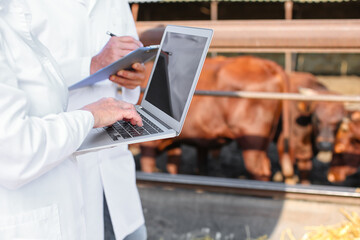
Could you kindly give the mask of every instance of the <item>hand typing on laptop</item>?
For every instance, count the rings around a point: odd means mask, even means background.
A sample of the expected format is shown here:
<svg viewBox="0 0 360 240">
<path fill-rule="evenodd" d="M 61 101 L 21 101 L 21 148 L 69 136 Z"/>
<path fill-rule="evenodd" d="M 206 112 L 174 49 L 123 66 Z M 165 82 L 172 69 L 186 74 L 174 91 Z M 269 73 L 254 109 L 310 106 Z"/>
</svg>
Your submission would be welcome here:
<svg viewBox="0 0 360 240">
<path fill-rule="evenodd" d="M 130 117 L 123 115 L 116 119 L 124 118 L 125 121 L 116 121 L 112 126 L 92 129 L 82 144 L 77 150 L 77 154 L 81 154 L 106 148 L 114 147 L 121 144 L 127 144 L 154 140 L 178 136 L 180 134 L 190 102 L 194 92 L 210 43 L 213 33 L 212 29 L 206 29 L 176 26 L 167 26 L 165 30 L 158 50 L 144 95 L 140 105 L 135 106 L 138 113 L 142 115 L 142 121 L 137 119 L 138 115 L 131 109 Z"/>
<path fill-rule="evenodd" d="M 135 109 L 134 105 L 121 101 L 117 100 L 113 98 L 103 98 L 98 101 L 87 105 L 80 109 L 83 110 L 90 111 L 94 117 L 94 128 L 98 128 L 107 126 L 111 125 L 120 120 L 125 120 L 131 122 L 131 124 L 141 126 L 143 125 L 142 120 L 140 116 Z"/>
</svg>

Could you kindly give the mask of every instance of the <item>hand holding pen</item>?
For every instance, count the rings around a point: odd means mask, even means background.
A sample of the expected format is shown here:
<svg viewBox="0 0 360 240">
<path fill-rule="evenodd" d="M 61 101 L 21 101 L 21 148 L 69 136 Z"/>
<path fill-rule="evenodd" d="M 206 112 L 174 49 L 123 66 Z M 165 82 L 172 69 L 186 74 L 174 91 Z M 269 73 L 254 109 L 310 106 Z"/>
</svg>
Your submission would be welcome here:
<svg viewBox="0 0 360 240">
<path fill-rule="evenodd" d="M 109 31 L 107 31 L 106 34 L 112 37 L 118 37 L 118 36 L 114 34 Z M 160 45 L 150 45 L 146 47 L 155 48 L 159 48 Z"/>
<path fill-rule="evenodd" d="M 134 38 L 130 36 L 119 36 L 111 37 L 101 51 L 97 55 L 92 58 L 90 69 L 91 75 L 100 69 L 105 67 L 126 55 L 132 51 L 136 50 L 138 48 L 144 46 L 141 42 Z"/>
<path fill-rule="evenodd" d="M 107 32 L 111 37 L 101 51 L 97 55 L 92 58 L 90 68 L 91 69 L 90 73 L 92 74 L 100 69 L 105 67 L 140 47 L 144 47 L 142 43 L 134 38 L 129 36 L 117 36 L 111 32 Z M 140 63 L 133 63 L 131 71 L 121 70 L 115 75 L 110 76 L 109 79 L 114 82 L 122 86 L 127 88 L 132 89 L 142 84 L 145 80 L 145 68 L 144 64 Z"/>
</svg>

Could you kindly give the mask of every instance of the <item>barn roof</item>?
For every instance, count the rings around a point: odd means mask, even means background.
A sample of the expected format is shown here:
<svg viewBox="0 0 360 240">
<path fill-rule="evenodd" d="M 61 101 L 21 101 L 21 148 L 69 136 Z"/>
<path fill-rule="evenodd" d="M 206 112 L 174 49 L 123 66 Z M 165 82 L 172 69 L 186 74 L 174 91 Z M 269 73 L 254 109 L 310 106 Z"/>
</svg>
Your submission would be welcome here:
<svg viewBox="0 0 360 240">
<path fill-rule="evenodd" d="M 130 4 L 131 3 L 161 3 L 180 2 L 216 2 L 214 1 L 221 2 L 284 2 L 288 0 L 128 0 Z M 337 2 L 350 2 L 359 1 L 357 0 L 292 0 L 292 2 L 301 3 L 318 3 Z"/>
</svg>

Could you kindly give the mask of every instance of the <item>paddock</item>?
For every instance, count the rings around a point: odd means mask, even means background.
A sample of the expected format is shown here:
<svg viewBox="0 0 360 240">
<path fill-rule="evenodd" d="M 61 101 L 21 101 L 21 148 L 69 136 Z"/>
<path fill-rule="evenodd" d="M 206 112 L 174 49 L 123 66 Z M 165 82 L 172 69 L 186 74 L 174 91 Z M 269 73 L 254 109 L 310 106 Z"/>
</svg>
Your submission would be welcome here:
<svg viewBox="0 0 360 240">
<path fill-rule="evenodd" d="M 209 176 L 194 176 L 192 162 L 195 154 L 191 148 L 184 146 L 186 154 L 184 158 L 183 175 L 173 176 L 161 173 L 145 174 L 138 172 L 137 179 L 144 207 L 145 217 L 148 223 L 150 239 L 291 239 L 289 231 L 298 240 L 306 231 L 305 226 L 333 225 L 342 221 L 343 215 L 338 208 L 342 208 L 359 213 L 359 175 L 355 176 L 347 182 L 334 186 L 329 186 L 321 172 L 327 170 L 327 165 L 314 159 L 316 180 L 309 186 L 293 185 L 271 182 L 266 183 L 246 180 L 246 173 L 241 162 L 241 151 L 230 144 L 223 149 L 219 159 L 210 159 L 213 168 Z M 204 21 L 137 21 L 137 27 L 140 38 L 145 44 L 158 44 L 164 24 L 170 24 L 211 28 L 215 30 L 214 38 L 209 51 L 209 56 L 245 54 L 279 54 L 283 57 L 282 64 L 287 73 L 296 70 L 299 63 L 299 56 L 306 54 L 360 54 L 360 20 L 355 19 L 319 20 L 291 20 L 287 20 L 219 20 L 215 18 Z M 324 96 L 304 96 L 300 94 L 282 93 L 232 92 L 199 91 L 195 94 L 210 96 L 223 96 L 241 98 L 280 99 L 286 103 L 294 100 L 360 103 L 359 75 L 346 75 L 350 65 L 345 62 L 341 64 L 338 76 L 317 76 L 328 88 L 341 92 L 341 96 L 330 95 Z M 276 151 L 269 149 L 272 153 L 274 171 L 278 170 Z M 157 159 L 160 171 L 166 171 L 162 167 L 164 155 Z M 204 238 L 195 238 L 196 234 Z M 221 173 L 223 167 L 226 171 Z"/>
</svg>

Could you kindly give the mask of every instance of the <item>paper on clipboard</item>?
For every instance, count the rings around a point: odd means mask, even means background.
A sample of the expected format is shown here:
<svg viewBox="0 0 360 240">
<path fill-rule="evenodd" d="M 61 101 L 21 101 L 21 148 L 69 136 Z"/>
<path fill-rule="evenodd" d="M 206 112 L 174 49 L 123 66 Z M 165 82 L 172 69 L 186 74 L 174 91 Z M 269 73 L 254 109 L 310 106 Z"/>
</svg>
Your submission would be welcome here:
<svg viewBox="0 0 360 240">
<path fill-rule="evenodd" d="M 132 64 L 137 62 L 144 63 L 150 60 L 155 57 L 159 49 L 159 45 L 151 45 L 153 46 L 141 47 L 131 52 L 125 56 L 113 63 L 99 70 L 93 74 L 82 80 L 70 86 L 68 89 L 71 90 L 95 84 L 97 82 L 102 81 L 108 79 L 110 75 L 116 74 L 119 70 L 132 68 L 131 67 Z"/>
</svg>

